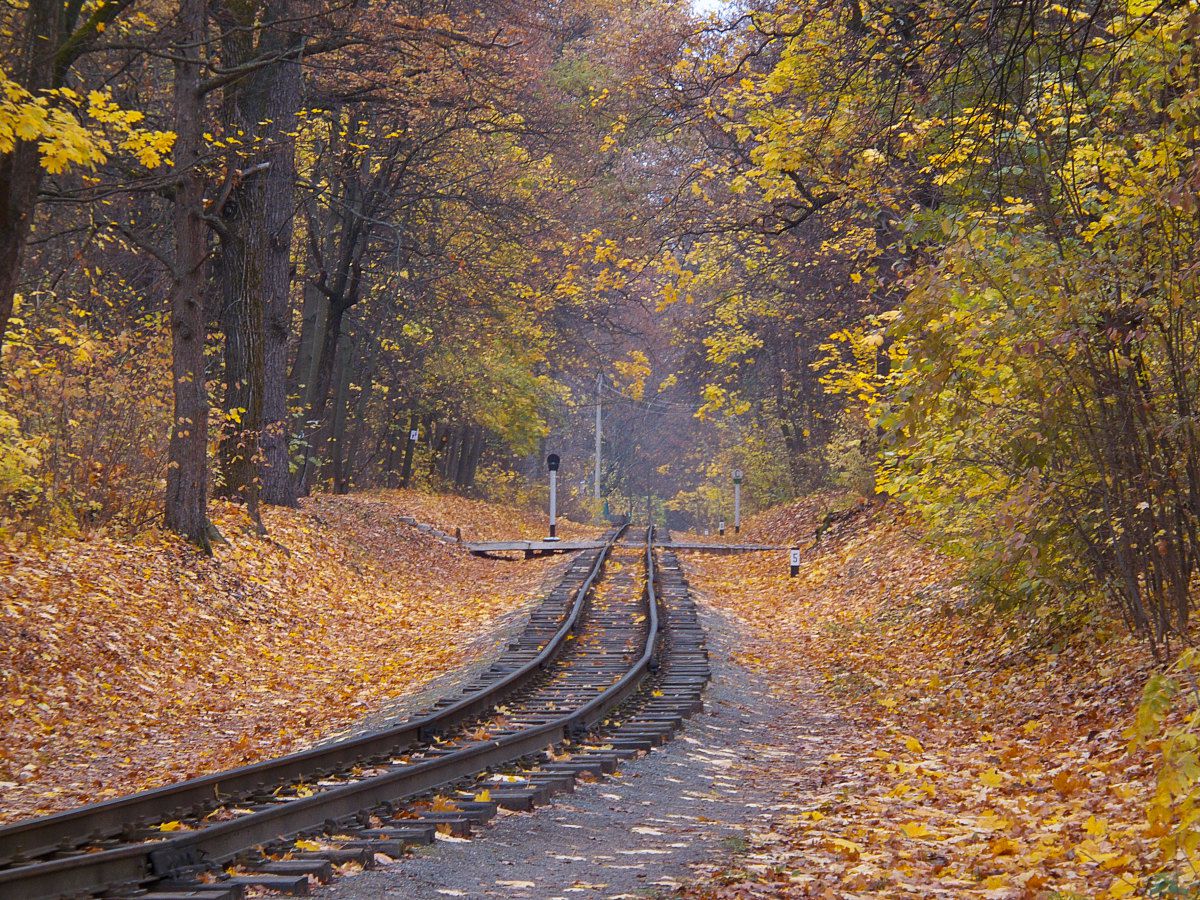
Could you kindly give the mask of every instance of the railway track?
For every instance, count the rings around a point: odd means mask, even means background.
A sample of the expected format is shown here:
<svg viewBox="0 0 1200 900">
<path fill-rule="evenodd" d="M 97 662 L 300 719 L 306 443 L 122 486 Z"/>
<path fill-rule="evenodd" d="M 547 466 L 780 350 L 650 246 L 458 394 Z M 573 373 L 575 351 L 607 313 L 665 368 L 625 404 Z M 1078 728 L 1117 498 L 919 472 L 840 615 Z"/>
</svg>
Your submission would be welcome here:
<svg viewBox="0 0 1200 900">
<path fill-rule="evenodd" d="M 580 552 L 558 584 L 532 613 L 526 629 L 474 683 L 406 722 L 390 728 L 272 760 L 0 828 L 0 898 L 106 897 L 163 900 L 239 898 L 251 886 L 305 895 L 311 880 L 327 880 L 341 864 L 371 866 L 378 853 L 398 856 L 408 844 L 431 843 L 439 833 L 465 835 L 501 808 L 529 809 L 574 786 L 575 779 L 613 773 L 622 761 L 662 743 L 702 704 L 700 696 L 708 677 L 707 653 L 683 575 L 673 554 L 655 551 L 652 528 L 633 541 L 622 527 L 605 534 L 602 548 Z"/>
</svg>

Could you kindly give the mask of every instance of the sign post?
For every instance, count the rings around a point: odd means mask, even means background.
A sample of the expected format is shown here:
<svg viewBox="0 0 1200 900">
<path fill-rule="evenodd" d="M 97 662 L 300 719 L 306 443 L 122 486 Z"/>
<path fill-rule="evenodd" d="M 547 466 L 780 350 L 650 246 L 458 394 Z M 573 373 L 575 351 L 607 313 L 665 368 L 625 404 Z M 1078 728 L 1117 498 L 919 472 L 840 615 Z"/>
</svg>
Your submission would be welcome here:
<svg viewBox="0 0 1200 900">
<path fill-rule="evenodd" d="M 550 483 L 549 520 L 549 534 L 548 541 L 558 541 L 559 539 L 556 534 L 557 502 L 557 475 L 560 463 L 560 457 L 553 453 L 548 455 L 547 461 Z"/>
<path fill-rule="evenodd" d="M 790 577 L 798 577 L 800 566 L 800 550 L 798 547 L 794 547 L 789 551 Z"/>
<path fill-rule="evenodd" d="M 743 478 L 743 472 L 739 469 L 733 470 L 734 494 L 734 529 L 735 533 L 740 533 L 740 504 L 741 486 Z"/>
<path fill-rule="evenodd" d="M 411 481 L 414 453 L 419 437 L 419 431 L 417 427 L 417 419 L 415 415 L 410 415 L 409 423 L 408 440 L 405 446 L 401 480 L 401 487 L 408 488 Z"/>
<path fill-rule="evenodd" d="M 720 536 L 724 536 L 725 534 L 726 525 L 724 519 L 720 519 L 718 527 Z"/>
</svg>

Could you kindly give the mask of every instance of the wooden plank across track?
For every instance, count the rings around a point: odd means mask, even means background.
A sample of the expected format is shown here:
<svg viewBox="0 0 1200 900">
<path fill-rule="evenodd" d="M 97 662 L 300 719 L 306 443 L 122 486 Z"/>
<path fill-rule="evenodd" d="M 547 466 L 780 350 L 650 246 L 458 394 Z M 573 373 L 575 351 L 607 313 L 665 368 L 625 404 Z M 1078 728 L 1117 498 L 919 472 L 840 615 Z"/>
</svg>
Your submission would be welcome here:
<svg viewBox="0 0 1200 900">
<path fill-rule="evenodd" d="M 551 553 L 562 553 L 602 548 L 603 541 L 545 541 L 513 540 L 509 541 L 465 542 L 464 546 L 473 554 L 483 556 L 500 553 L 519 552 L 529 556 Z M 655 546 L 664 550 L 706 552 L 721 554 L 748 552 L 785 551 L 790 547 L 779 545 L 707 543 L 679 541 L 656 542 Z"/>
<path fill-rule="evenodd" d="M 762 552 L 769 551 L 785 551 L 791 549 L 787 546 L 781 545 L 742 544 L 707 543 L 679 541 L 669 541 L 656 544 L 656 546 L 666 550 L 677 551 L 692 551 L 718 553 Z"/>
<path fill-rule="evenodd" d="M 555 541 L 511 540 L 503 541 L 468 542 L 463 544 L 472 554 L 479 555 L 508 552 L 523 552 L 530 554 L 559 553 L 600 549 L 605 546 L 605 541 Z"/>
</svg>

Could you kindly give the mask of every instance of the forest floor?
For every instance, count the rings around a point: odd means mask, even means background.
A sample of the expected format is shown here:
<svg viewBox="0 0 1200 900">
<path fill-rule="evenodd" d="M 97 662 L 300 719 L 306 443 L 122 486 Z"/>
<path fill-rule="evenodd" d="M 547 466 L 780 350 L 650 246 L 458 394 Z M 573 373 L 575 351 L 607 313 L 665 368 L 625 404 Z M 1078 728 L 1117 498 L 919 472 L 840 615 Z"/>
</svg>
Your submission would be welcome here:
<svg viewBox="0 0 1200 900">
<path fill-rule="evenodd" d="M 827 522 L 831 499 L 817 497 L 748 521 L 741 537 L 802 546 L 801 575 L 791 579 L 784 554 L 685 555 L 689 578 L 707 605 L 729 616 L 743 636 L 733 658 L 761 677 L 774 702 L 790 704 L 798 724 L 812 715 L 804 706 L 817 702 L 851 729 L 848 743 L 841 728 L 817 739 L 823 750 L 814 766 L 812 742 L 793 758 L 768 757 L 731 774 L 774 798 L 775 817 L 746 833 L 747 847 L 733 858 L 704 863 L 685 892 L 690 897 L 1118 897 L 1144 895 L 1146 875 L 1161 865 L 1145 812 L 1154 787 L 1154 759 L 1144 751 L 1131 752 L 1124 736 L 1154 663 L 1146 646 L 1126 634 L 1121 624 L 1098 612 L 1068 628 L 1054 628 L 1048 617 L 1004 611 L 974 602 L 960 583 L 953 564 L 927 547 L 896 508 L 837 506 L 845 515 Z M 814 547 L 814 532 L 823 522 L 828 528 Z"/>
<path fill-rule="evenodd" d="M 42 814 L 301 749 L 391 709 L 462 666 L 463 650 L 477 663 L 494 655 L 545 579 L 565 563 L 558 557 L 513 563 L 477 559 L 458 548 L 431 539 L 398 520 L 408 514 L 453 533 L 460 526 L 465 539 L 540 534 L 545 524 L 507 508 L 456 497 L 387 491 L 306 499 L 298 510 L 266 509 L 267 539 L 258 536 L 240 508 L 217 502 L 211 512 L 227 541 L 208 559 L 170 536 L 153 530 L 132 541 L 103 536 L 0 548 L 0 822 Z M 569 525 L 582 535 L 596 530 Z"/>
<path fill-rule="evenodd" d="M 681 554 L 710 630 L 715 673 L 705 709 L 673 744 L 627 766 L 621 779 L 589 786 L 513 826 L 504 820 L 471 845 L 445 846 L 329 888 L 330 897 L 638 897 L 664 892 L 698 898 L 797 897 L 832 898 L 934 897 L 1047 898 L 1146 896 L 1146 875 L 1158 868 L 1156 835 L 1145 818 L 1157 760 L 1147 751 L 1130 751 L 1125 735 L 1153 662 L 1146 647 L 1099 610 L 1061 621 L 1044 612 L 1002 611 L 971 598 L 953 562 L 932 550 L 900 510 L 818 496 L 750 519 L 737 539 L 803 547 L 800 577 L 789 578 L 785 553 Z M 133 542 L 106 538 L 6 549 L 0 559 L 0 816 L 18 818 L 283 753 L 386 718 L 461 675 L 459 649 L 468 645 L 477 661 L 496 651 L 562 558 L 505 563 L 476 559 L 398 522 L 406 514 L 468 539 L 540 534 L 541 522 L 500 507 L 399 491 L 307 500 L 300 510 L 268 510 L 269 540 L 257 537 L 239 510 L 218 504 L 215 515 L 229 542 L 210 560 L 155 532 Z"/>
</svg>

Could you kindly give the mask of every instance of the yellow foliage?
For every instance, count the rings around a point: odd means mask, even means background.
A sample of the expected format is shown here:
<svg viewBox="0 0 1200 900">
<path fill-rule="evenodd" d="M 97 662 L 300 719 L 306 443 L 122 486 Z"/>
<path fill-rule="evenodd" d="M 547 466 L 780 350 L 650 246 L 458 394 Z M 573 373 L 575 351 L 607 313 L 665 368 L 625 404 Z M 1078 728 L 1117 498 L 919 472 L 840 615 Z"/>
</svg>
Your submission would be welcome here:
<svg viewBox="0 0 1200 900">
<path fill-rule="evenodd" d="M 140 125 L 145 116 L 140 112 L 121 109 L 106 92 L 90 91 L 85 101 L 74 91 L 66 87 L 33 94 L 14 81 L 0 67 L 0 155 L 12 152 L 19 141 L 37 142 L 42 167 L 51 174 L 61 174 L 76 165 L 90 170 L 107 161 L 115 147 L 130 153 L 146 168 L 152 169 L 162 164 L 172 148 L 175 136 L 172 132 L 144 129 Z"/>
</svg>

